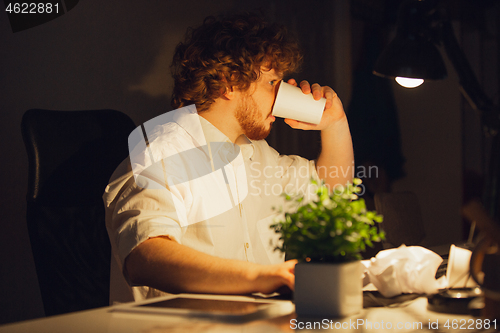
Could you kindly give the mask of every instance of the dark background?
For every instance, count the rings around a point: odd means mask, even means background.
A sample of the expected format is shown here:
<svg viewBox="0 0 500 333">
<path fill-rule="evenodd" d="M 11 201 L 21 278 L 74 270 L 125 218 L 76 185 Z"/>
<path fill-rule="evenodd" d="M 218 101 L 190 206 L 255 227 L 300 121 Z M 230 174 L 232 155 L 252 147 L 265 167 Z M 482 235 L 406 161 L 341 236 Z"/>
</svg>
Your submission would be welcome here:
<svg viewBox="0 0 500 333">
<path fill-rule="evenodd" d="M 459 211 L 464 196 L 481 186 L 481 179 L 488 156 L 487 141 L 482 139 L 478 116 L 462 101 L 455 72 L 447 62 L 449 78 L 438 82 L 427 82 L 419 88 L 409 90 L 370 75 L 371 64 L 393 34 L 397 0 L 317 0 L 313 1 L 277 0 L 258 1 L 214 0 L 210 1 L 128 0 L 84 0 L 62 17 L 36 27 L 13 34 L 5 12 L 0 13 L 0 149 L 2 156 L 0 170 L 0 226 L 0 324 L 43 316 L 43 310 L 25 222 L 27 177 L 27 159 L 20 131 L 21 118 L 26 109 L 37 108 L 60 110 L 117 109 L 129 115 L 137 125 L 169 110 L 169 99 L 172 82 L 168 70 L 173 50 L 188 26 L 199 24 L 205 16 L 228 10 L 262 8 L 270 19 L 282 21 L 299 36 L 304 49 L 306 62 L 302 72 L 293 77 L 332 86 L 340 96 L 348 113 L 353 133 L 357 164 L 377 166 L 380 173 L 367 180 L 376 190 L 413 190 L 420 199 L 427 235 L 425 244 L 433 245 L 456 241 L 462 238 L 463 223 Z M 458 39 L 488 95 L 498 103 L 498 30 L 499 6 L 493 1 L 464 1 L 448 1 Z M 316 157 L 319 147 L 317 133 L 288 130 L 282 122 L 277 125 L 268 141 L 282 153 Z"/>
</svg>

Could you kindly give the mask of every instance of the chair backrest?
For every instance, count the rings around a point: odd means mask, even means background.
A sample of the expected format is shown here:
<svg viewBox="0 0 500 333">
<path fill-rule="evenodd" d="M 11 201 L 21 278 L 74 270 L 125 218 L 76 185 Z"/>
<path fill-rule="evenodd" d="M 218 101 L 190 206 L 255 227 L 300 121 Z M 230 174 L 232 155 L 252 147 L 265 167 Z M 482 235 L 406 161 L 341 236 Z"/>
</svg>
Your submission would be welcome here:
<svg viewBox="0 0 500 333">
<path fill-rule="evenodd" d="M 120 162 L 128 156 L 128 135 L 135 127 L 133 121 L 123 113 L 111 110 L 73 111 L 56 111 L 33 109 L 25 113 L 22 120 L 22 132 L 28 155 L 29 165 L 27 204 L 27 223 L 44 309 L 47 316 L 108 305 L 111 250 L 105 226 L 102 195 L 111 175 Z"/>
<path fill-rule="evenodd" d="M 413 245 L 417 245 L 425 238 L 425 232 L 419 203 L 416 194 L 412 192 L 394 192 L 392 193 L 376 193 L 374 198 L 375 202 L 376 211 L 383 216 L 383 221 L 380 227 L 386 232 L 386 242 L 390 245 L 396 247 L 402 244 L 409 246 Z"/>
</svg>

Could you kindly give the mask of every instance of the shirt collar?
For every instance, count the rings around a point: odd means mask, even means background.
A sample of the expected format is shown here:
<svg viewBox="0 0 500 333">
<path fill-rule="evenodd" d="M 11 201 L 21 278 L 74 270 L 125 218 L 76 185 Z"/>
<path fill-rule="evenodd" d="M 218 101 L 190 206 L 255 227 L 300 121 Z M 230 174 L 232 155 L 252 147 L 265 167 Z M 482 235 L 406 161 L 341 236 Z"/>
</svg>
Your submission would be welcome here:
<svg viewBox="0 0 500 333">
<path fill-rule="evenodd" d="M 198 116 L 196 108 L 194 104 L 193 104 L 174 111 L 173 120 L 183 128 L 194 139 L 195 143 L 199 146 L 204 146 L 207 144 L 201 124 L 201 117 Z"/>
<path fill-rule="evenodd" d="M 231 143 L 231 140 L 217 128 L 211 123 L 203 117 L 199 116 L 199 120 L 207 143 L 210 142 L 226 142 Z"/>
<path fill-rule="evenodd" d="M 232 143 L 230 139 L 211 123 L 203 117 L 199 117 L 202 128 L 207 142 L 225 142 Z M 240 149 L 244 159 L 246 160 L 251 159 L 253 155 L 254 149 L 252 142 L 244 135 L 240 135 L 237 139 L 235 143 Z"/>
<path fill-rule="evenodd" d="M 239 146 L 241 150 L 243 157 L 245 160 L 252 159 L 254 153 L 254 149 L 253 142 L 244 135 L 241 135 L 241 136 L 237 138 L 236 142 Z"/>
<path fill-rule="evenodd" d="M 231 140 L 216 127 L 206 119 L 198 115 L 194 104 L 182 109 L 188 112 L 179 112 L 173 117 L 174 121 L 184 128 L 189 135 L 191 135 L 199 146 L 204 146 L 211 142 L 226 142 L 231 143 Z M 245 160 L 251 159 L 253 157 L 254 149 L 252 141 L 248 139 L 245 135 L 241 135 L 235 142 L 239 147 Z"/>
</svg>

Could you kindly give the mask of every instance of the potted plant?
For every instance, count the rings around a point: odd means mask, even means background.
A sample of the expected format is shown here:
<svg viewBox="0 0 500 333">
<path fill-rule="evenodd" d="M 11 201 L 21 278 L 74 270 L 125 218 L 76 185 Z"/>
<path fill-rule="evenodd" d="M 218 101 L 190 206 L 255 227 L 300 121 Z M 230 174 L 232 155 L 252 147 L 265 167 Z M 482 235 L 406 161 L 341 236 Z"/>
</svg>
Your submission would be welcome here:
<svg viewBox="0 0 500 333">
<path fill-rule="evenodd" d="M 358 198 L 361 180 L 354 178 L 354 184 L 348 184 L 344 187 L 339 186 L 330 192 L 326 185 L 311 181 L 317 188 L 314 200 L 307 201 L 304 196 L 292 196 L 284 194 L 287 204 L 285 212 L 281 209 L 281 217 L 271 226 L 280 236 L 282 243 L 274 249 L 286 253 L 287 257 L 298 259 L 299 263 L 295 267 L 295 288 L 294 299 L 297 315 L 304 316 L 340 317 L 355 314 L 363 308 L 362 283 L 363 267 L 360 261 L 362 252 L 369 246 L 384 239 L 383 231 L 379 232 L 374 224 L 382 222 L 382 217 L 374 212 L 367 210 L 363 199 Z"/>
</svg>

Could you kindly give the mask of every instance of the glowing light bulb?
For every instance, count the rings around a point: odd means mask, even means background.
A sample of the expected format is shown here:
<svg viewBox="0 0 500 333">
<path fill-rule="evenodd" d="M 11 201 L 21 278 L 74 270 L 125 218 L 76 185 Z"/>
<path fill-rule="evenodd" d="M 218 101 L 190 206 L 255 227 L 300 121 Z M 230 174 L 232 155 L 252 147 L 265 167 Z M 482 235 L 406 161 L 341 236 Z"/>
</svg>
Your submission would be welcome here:
<svg viewBox="0 0 500 333">
<path fill-rule="evenodd" d="M 416 78 L 396 77 L 395 79 L 397 83 L 404 87 L 409 88 L 414 88 L 419 86 L 425 81 L 422 79 Z"/>
</svg>

